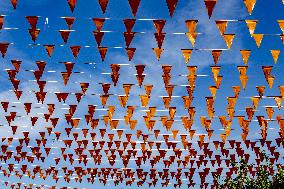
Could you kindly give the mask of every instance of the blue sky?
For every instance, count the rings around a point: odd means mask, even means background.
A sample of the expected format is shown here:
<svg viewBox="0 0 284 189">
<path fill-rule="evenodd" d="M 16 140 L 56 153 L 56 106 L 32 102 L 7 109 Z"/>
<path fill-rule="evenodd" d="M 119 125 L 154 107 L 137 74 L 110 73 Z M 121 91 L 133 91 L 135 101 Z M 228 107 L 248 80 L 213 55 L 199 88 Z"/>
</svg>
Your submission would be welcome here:
<svg viewBox="0 0 284 189">
<path fill-rule="evenodd" d="M 273 106 L 274 110 L 273 121 L 269 122 L 268 139 L 273 141 L 278 135 L 279 126 L 275 120 L 277 115 L 282 115 L 283 111 L 277 109 L 274 99 L 266 96 L 280 96 L 278 86 L 282 85 L 283 65 L 282 43 L 279 36 L 281 31 L 276 20 L 284 19 L 282 14 L 284 7 L 281 0 L 265 1 L 257 1 L 252 15 L 248 15 L 246 8 L 241 0 L 218 0 L 211 19 L 208 18 L 207 12 L 203 1 L 197 1 L 179 0 L 173 17 L 170 17 L 165 0 L 142 0 L 137 13 L 135 25 L 133 31 L 137 32 L 130 46 L 135 47 L 136 51 L 132 61 L 128 61 L 123 34 L 125 28 L 122 19 L 127 18 L 133 18 L 128 2 L 124 0 L 110 0 L 106 13 L 102 14 L 98 2 L 90 0 L 78 1 L 75 10 L 71 12 L 66 0 L 19 1 L 17 9 L 13 10 L 9 0 L 3 0 L 0 4 L 0 13 L 4 15 L 4 29 L 0 30 L 0 42 L 12 42 L 5 57 L 1 58 L 0 71 L 1 82 L 0 101 L 10 101 L 11 105 L 8 112 L 0 115 L 0 137 L 12 136 L 11 130 L 4 116 L 13 111 L 17 111 L 19 117 L 11 124 L 19 126 L 15 139 L 9 149 L 13 150 L 18 144 L 17 139 L 23 136 L 21 131 L 29 131 L 31 139 L 40 139 L 39 132 L 46 131 L 45 127 L 51 124 L 43 119 L 43 114 L 47 112 L 47 104 L 52 103 L 56 104 L 56 109 L 52 116 L 61 118 L 55 130 L 62 132 L 60 141 L 54 141 L 54 134 L 47 136 L 49 146 L 53 147 L 52 153 L 44 163 L 35 160 L 34 164 L 47 168 L 55 165 L 53 158 L 61 155 L 60 148 L 64 146 L 61 140 L 67 139 L 64 129 L 67 125 L 64 117 L 70 104 L 77 104 L 74 93 L 81 91 L 80 82 L 86 82 L 90 83 L 87 93 L 79 104 L 73 117 L 82 118 L 76 132 L 89 127 L 85 123 L 84 116 L 88 111 L 86 107 L 91 104 L 98 106 L 94 117 L 100 119 L 107 114 L 107 106 L 112 105 L 116 106 L 114 118 L 120 120 L 118 128 L 123 129 L 125 133 L 135 133 L 140 130 L 150 135 L 150 140 L 156 140 L 153 135 L 153 131 L 147 131 L 143 118 L 148 107 L 141 107 L 139 95 L 145 94 L 144 88 L 137 85 L 135 65 L 142 64 L 146 65 L 144 73 L 146 75 L 143 84 L 150 84 L 154 85 L 149 106 L 157 106 L 155 129 L 161 129 L 158 141 L 164 140 L 162 134 L 172 134 L 161 125 L 160 117 L 169 115 L 163 104 L 162 97 L 167 95 L 162 78 L 162 65 L 172 65 L 172 73 L 171 84 L 175 84 L 171 105 L 177 108 L 173 128 L 179 129 L 179 134 L 188 132 L 182 127 L 181 116 L 188 115 L 183 106 L 181 96 L 187 95 L 186 89 L 188 72 L 180 49 L 195 49 L 192 54 L 188 65 L 197 66 L 197 77 L 193 105 L 196 111 L 193 128 L 197 131 L 192 143 L 198 149 L 197 141 L 199 134 L 207 134 L 206 130 L 201 126 L 200 116 L 207 116 L 206 103 L 205 97 L 211 96 L 208 86 L 215 86 L 210 66 L 214 65 L 211 49 L 227 49 L 226 44 L 215 23 L 216 19 L 238 20 L 229 22 L 225 34 L 236 34 L 231 49 L 222 51 L 218 64 L 221 68 L 220 74 L 223 78 L 221 86 L 218 90 L 214 105 L 215 113 L 211 126 L 215 131 L 211 139 L 205 138 L 210 144 L 213 150 L 212 140 L 220 140 L 220 135 L 223 131 L 218 116 L 226 115 L 227 97 L 233 96 L 232 86 L 241 85 L 237 66 L 243 66 L 242 58 L 239 49 L 251 49 L 247 73 L 249 79 L 245 90 L 241 90 L 235 109 L 235 116 L 246 116 L 245 108 L 252 105 L 251 96 L 258 96 L 256 86 L 262 85 L 266 87 L 265 96 L 260 102 L 250 126 L 249 140 L 257 140 L 261 137 L 256 115 L 262 115 L 267 119 L 265 106 Z M 133 132 L 124 122 L 123 118 L 127 110 L 119 105 L 118 96 L 125 94 L 122 85 L 126 83 L 135 84 L 131 89 L 127 105 L 137 106 L 132 119 L 139 120 Z M 34 61 L 43 60 L 47 63 L 42 80 L 48 81 L 45 89 L 48 93 L 43 104 L 37 103 L 34 92 L 38 90 L 32 71 L 38 69 Z M 92 33 L 96 28 L 91 19 L 95 17 L 108 18 L 102 29 L 105 33 L 101 45 L 109 48 L 104 62 L 102 62 Z M 152 19 L 167 19 L 166 24 L 163 31 L 167 34 L 163 45 L 164 51 L 158 62 L 152 49 L 157 46 L 154 35 L 155 30 Z M 103 92 L 100 83 L 112 83 L 109 73 L 111 72 L 110 64 L 121 64 L 119 81 L 116 87 L 112 85 L 109 91 L 111 95 L 106 106 L 102 107 L 99 96 Z M 5 69 L 13 69 L 10 59 L 22 60 L 21 70 L 15 78 L 22 80 L 18 88 L 24 91 L 20 100 L 16 99 Z M 197 30 L 198 34 L 194 48 L 183 33 L 188 32 L 184 22 L 189 19 L 198 19 Z M 257 47 L 246 26 L 244 19 L 251 20 L 255 19 L 259 20 L 255 30 L 255 34 L 265 34 L 260 48 Z M 29 24 L 24 16 L 40 16 L 37 26 L 40 30 L 38 38 L 34 44 L 28 33 Z M 58 31 L 68 29 L 64 19 L 59 17 L 71 16 L 76 18 L 68 41 L 65 45 Z M 63 62 L 75 62 L 74 71 L 66 87 L 63 83 L 61 73 L 66 70 Z M 261 68 L 263 66 L 273 66 L 272 74 L 275 78 L 273 88 L 270 90 Z M 21 182 L 61 187 L 67 184 L 63 182 L 57 184 L 51 179 L 34 181 L 25 177 Z M 98 183 L 91 185 L 86 182 L 76 183 L 72 180 L 68 186 L 82 188 L 102 187 L 107 188 L 113 187 L 112 181 L 105 186 Z M 234 118 L 232 122 L 232 131 L 228 139 L 241 140 L 241 129 L 238 123 L 238 119 Z M 54 92 L 67 92 L 71 93 L 65 103 L 59 103 Z M 43 46 L 45 44 L 55 44 L 54 54 L 49 58 Z M 277 64 L 274 63 L 270 53 L 270 49 L 276 49 L 281 51 Z M 78 58 L 74 58 L 70 49 L 72 45 L 82 45 Z M 32 102 L 32 112 L 27 116 L 24 110 L 24 102 Z M 0 180 L 18 183 L 17 177 L 6 178 L 1 176 Z M 31 126 L 30 117 L 35 116 L 40 117 L 34 127 Z M 75 142 L 71 149 L 67 149 L 66 153 L 72 153 L 77 146 Z M 132 160 L 128 167 L 136 169 L 137 165 Z M 106 157 L 103 157 L 103 166 L 109 167 Z M 61 161 L 59 166 L 70 166 L 68 162 Z M 101 119 L 98 128 L 106 128 Z M 96 166 L 90 160 L 86 167 Z M 149 171 L 149 163 L 141 167 Z M 162 161 L 156 168 L 162 170 L 163 166 Z M 199 183 L 199 177 L 196 173 L 194 180 Z M 122 167 L 121 161 L 117 161 L 116 166 Z M 253 152 L 248 149 L 247 153 L 254 157 Z M 174 170 L 177 165 L 173 164 L 170 169 Z M 101 140 L 98 133 L 95 140 Z M 35 141 L 31 141 L 30 146 L 35 145 Z M 110 134 L 117 131 L 107 130 Z M 282 154 L 279 163 L 283 163 Z M 135 182 L 131 188 L 137 188 Z M 212 170 L 217 168 L 209 165 Z M 76 160 L 74 166 L 79 165 Z M 126 187 L 120 184 L 119 188 Z M 4 162 L 2 167 L 7 167 Z M 99 133 L 98 129 L 93 132 Z M 230 152 L 235 153 L 233 148 Z M 179 136 L 176 141 L 180 140 Z"/>
</svg>

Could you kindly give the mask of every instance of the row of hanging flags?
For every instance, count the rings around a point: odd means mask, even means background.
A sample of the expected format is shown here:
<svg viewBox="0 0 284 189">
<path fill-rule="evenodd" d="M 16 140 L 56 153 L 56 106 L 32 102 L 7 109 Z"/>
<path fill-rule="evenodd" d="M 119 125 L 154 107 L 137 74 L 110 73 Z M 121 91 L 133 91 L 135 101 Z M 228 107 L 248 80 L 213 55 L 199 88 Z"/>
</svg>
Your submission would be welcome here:
<svg viewBox="0 0 284 189">
<path fill-rule="evenodd" d="M 103 186 L 109 184 L 116 186 L 136 186 L 144 188 L 153 187 L 177 187 L 216 188 L 218 184 L 213 179 L 214 175 L 220 174 L 226 177 L 230 177 L 236 173 L 237 169 L 230 164 L 243 158 L 252 163 L 247 170 L 250 175 L 254 177 L 264 157 L 262 150 L 269 154 L 268 161 L 276 166 L 266 168 L 272 173 L 283 164 L 281 150 L 284 144 L 284 120 L 281 115 L 275 115 L 276 109 L 282 110 L 282 100 L 284 96 L 284 86 L 278 86 L 278 93 L 269 97 L 265 96 L 265 91 L 272 87 L 275 77 L 272 73 L 273 66 L 261 66 L 266 82 L 261 86 L 255 86 L 257 90 L 257 95 L 251 97 L 252 105 L 245 108 L 245 115 L 236 115 L 235 109 L 240 93 L 244 92 L 248 81 L 247 69 L 251 51 L 247 49 L 239 50 L 243 60 L 243 66 L 237 66 L 239 74 L 240 85 L 231 87 L 234 95 L 227 97 L 226 115 L 214 115 L 218 107 L 214 106 L 218 89 L 222 88 L 221 66 L 219 60 L 222 51 L 231 49 L 235 35 L 226 33 L 228 22 L 245 22 L 251 35 L 259 49 L 264 35 L 254 33 L 259 20 L 215 20 L 217 27 L 227 46 L 227 49 L 193 49 L 199 34 L 196 30 L 199 20 L 185 20 L 185 27 L 189 30 L 185 33 L 193 48 L 180 50 L 180 56 L 184 57 L 185 67 L 188 71 L 186 89 L 184 95 L 180 96 L 185 115 L 176 115 L 177 107 L 171 106 L 175 99 L 173 95 L 175 86 L 172 82 L 172 76 L 171 72 L 174 65 L 162 65 L 162 78 L 165 86 L 157 86 L 143 83 L 146 76 L 144 72 L 146 65 L 135 64 L 137 84 L 119 80 L 121 64 L 110 64 L 111 71 L 110 76 L 112 83 L 102 83 L 98 84 L 85 82 L 80 83 L 81 90 L 73 93 L 65 92 L 56 92 L 49 98 L 54 98 L 57 102 L 53 104 L 44 102 L 48 92 L 44 89 L 48 83 L 42 77 L 48 64 L 42 60 L 35 60 L 37 69 L 32 71 L 38 88 L 30 98 L 36 98 L 38 104 L 22 101 L 23 90 L 19 87 L 21 81 L 16 77 L 21 71 L 22 61 L 17 59 L 7 60 L 11 62 L 13 69 L 7 69 L 7 80 L 13 85 L 11 90 L 19 101 L 24 106 L 24 110 L 12 111 L 15 103 L 2 99 L 1 103 L 6 120 L 1 120 L 1 125 L 7 125 L 11 133 L 21 137 L 6 137 L 1 140 L 0 158 L 1 180 L 3 185 L 12 188 L 73 188 L 86 186 L 90 184 Z M 197 75 L 197 66 L 189 63 L 193 51 L 211 51 L 214 64 L 210 66 L 215 86 L 208 86 L 211 96 L 205 97 L 206 105 L 206 115 L 197 117 L 197 109 L 191 104 L 198 96 L 194 95 L 195 89 L 199 87 L 196 83 Z M 134 18 L 122 20 L 126 29 L 123 33 L 125 43 L 123 47 L 130 62 L 135 55 L 136 48 L 131 47 L 131 42 L 137 33 L 132 30 L 136 21 L 136 16 L 141 0 L 128 0 Z M 102 31 L 106 18 L 91 18 L 96 28 L 93 34 L 96 44 L 92 46 L 98 49 L 102 64 L 106 64 L 105 60 L 109 47 L 101 46 L 105 31 Z M 35 44 L 41 30 L 37 28 L 37 23 L 41 16 L 26 16 L 26 20 L 30 25 L 28 32 L 34 45 L 41 46 L 47 52 L 47 58 L 52 56 L 57 47 L 55 44 Z M 163 44 L 166 34 L 163 30 L 166 23 L 166 19 L 153 19 L 153 24 L 156 30 L 154 34 L 157 44 L 153 51 L 159 61 L 164 51 Z M 40 127 L 37 123 L 39 118 L 44 120 L 44 129 L 32 137 L 29 131 L 21 130 L 22 125 L 15 125 L 17 118 L 21 117 L 22 111 L 25 111 L 27 121 L 32 128 Z M 101 105 L 93 105 L 89 101 L 87 106 L 79 103 L 90 94 L 88 88 L 93 85 L 100 85 L 102 93 L 97 93 L 101 101 Z M 150 102 L 152 90 L 154 86 L 160 88 L 164 87 L 168 96 L 162 96 L 163 106 L 159 107 L 151 106 Z M 62 17 L 66 22 L 68 29 L 58 31 L 65 45 L 69 47 L 68 40 L 72 31 L 72 25 L 76 21 L 76 17 Z M 146 93 L 139 96 L 141 106 L 135 106 L 128 103 L 134 86 L 144 87 Z M 72 85 L 68 83 L 70 77 L 76 64 L 72 62 L 64 62 L 65 70 L 61 70 L 62 81 L 65 86 Z M 266 115 L 254 115 L 258 110 L 258 105 L 264 97 L 274 99 L 275 104 L 265 107 Z M 124 94 L 118 95 L 119 104 L 111 104 L 109 89 L 119 86 L 123 87 Z M 253 121 L 258 122 L 261 138 L 255 139 L 249 139 L 250 126 Z M 209 20 L 213 13 L 217 0 L 204 0 L 205 6 L 208 12 Z M 0 50 L 3 60 L 11 45 L 17 46 L 17 43 L 0 42 Z M 178 0 L 165 0 L 171 18 L 178 4 Z M 30 116 L 39 103 L 47 107 L 47 111 L 37 116 Z M 279 128 L 273 138 L 267 138 L 269 124 L 276 124 Z M 222 133 L 217 136 L 211 126 L 216 117 L 221 125 Z M 240 137 L 231 138 L 232 127 L 236 128 L 232 120 L 237 120 L 236 124 L 241 128 Z M 82 48 L 86 48 L 91 46 L 70 46 L 70 52 L 76 59 Z M 248 11 L 251 15 L 257 0 L 243 0 Z M 109 0 L 97 0 L 103 14 L 106 13 Z M 278 35 L 284 44 L 284 20 L 277 20 L 279 26 L 283 33 Z M 87 112 L 83 118 L 75 118 L 76 111 L 79 107 Z M 67 112 L 55 113 L 59 103 L 67 105 Z M 76 8 L 77 0 L 66 0 L 72 13 Z M 276 49 L 270 49 L 275 64 L 281 52 Z M 201 125 L 205 130 L 205 134 L 198 134 L 192 125 Z M 114 118 L 120 106 L 124 111 L 124 117 L 120 119 Z M 0 31 L 5 29 L 5 16 L 0 16 Z M 76 100 L 70 104 L 66 104 L 70 95 L 75 95 Z M 12 7 L 17 10 L 18 0 L 11 0 Z M 98 113 L 102 108 L 106 110 L 106 114 L 100 117 Z M 161 116 L 156 114 L 163 109 L 168 114 Z M 121 129 L 119 124 L 124 124 L 127 129 Z M 162 124 L 162 128 L 156 128 L 158 124 Z M 179 118 L 182 125 L 176 124 Z M 30 183 L 24 182 L 29 177 Z M 140 107 L 144 110 L 139 112 Z"/>
</svg>

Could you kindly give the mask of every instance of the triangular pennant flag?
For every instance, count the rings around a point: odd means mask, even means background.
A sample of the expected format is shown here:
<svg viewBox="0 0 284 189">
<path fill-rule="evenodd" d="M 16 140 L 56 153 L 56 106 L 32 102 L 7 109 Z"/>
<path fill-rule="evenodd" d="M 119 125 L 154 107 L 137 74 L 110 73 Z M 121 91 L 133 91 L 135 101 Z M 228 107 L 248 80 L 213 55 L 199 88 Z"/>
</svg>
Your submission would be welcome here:
<svg viewBox="0 0 284 189">
<path fill-rule="evenodd" d="M 29 29 L 29 33 L 33 41 L 35 42 L 40 32 L 40 29 Z"/>
<path fill-rule="evenodd" d="M 102 61 L 104 61 L 106 54 L 108 50 L 108 48 L 106 47 L 98 47 L 98 48 Z"/>
<path fill-rule="evenodd" d="M 282 32 L 283 34 L 284 32 L 284 20 L 277 20 L 277 21 Z"/>
<path fill-rule="evenodd" d="M 21 60 L 11 60 L 11 62 L 17 72 L 21 71 L 20 70 L 20 66 L 22 62 Z"/>
<path fill-rule="evenodd" d="M 131 87 L 133 84 L 123 84 L 124 91 L 126 96 L 128 96 L 130 91 Z"/>
<path fill-rule="evenodd" d="M 61 72 L 64 84 L 64 85 L 68 85 L 67 84 L 71 75 L 71 73 L 65 72 Z"/>
<path fill-rule="evenodd" d="M 280 38 L 283 44 L 284 44 L 284 34 L 280 34 Z"/>
<path fill-rule="evenodd" d="M 126 52 L 127 50 L 128 60 L 131 61 L 133 57 L 136 50 L 136 48 L 125 48 Z"/>
<path fill-rule="evenodd" d="M 16 9 L 18 1 L 19 0 L 11 0 L 11 3 L 14 9 Z"/>
<path fill-rule="evenodd" d="M 127 33 L 131 33 L 134 26 L 136 22 L 136 19 L 125 19 L 123 20 L 126 30 Z"/>
<path fill-rule="evenodd" d="M 215 64 L 217 64 L 220 56 L 222 52 L 222 50 L 212 50 L 212 54 L 214 61 Z"/>
<path fill-rule="evenodd" d="M 10 43 L 0 43 L 0 51 L 1 53 L 3 58 L 4 58 L 7 52 L 8 46 L 9 48 Z"/>
<path fill-rule="evenodd" d="M 159 48 L 161 48 L 164 40 L 165 38 L 166 33 L 154 33 L 157 44 Z"/>
<path fill-rule="evenodd" d="M 3 28 L 4 16 L 0 15 L 0 30 Z"/>
<path fill-rule="evenodd" d="M 93 34 L 97 43 L 98 46 L 100 46 L 102 41 L 103 35 L 104 37 L 104 32 L 96 31 L 94 31 Z"/>
<path fill-rule="evenodd" d="M 247 9 L 249 14 L 251 15 L 252 12 L 256 3 L 256 0 L 243 0 L 245 5 Z"/>
<path fill-rule="evenodd" d="M 164 49 L 162 48 L 156 47 L 158 48 L 153 48 L 153 50 L 155 54 L 158 61 L 160 60 L 161 56 L 162 52 L 163 54 Z"/>
<path fill-rule="evenodd" d="M 188 30 L 188 34 L 189 33 L 193 34 L 196 33 L 196 25 L 197 27 L 198 20 L 186 20 L 185 23 Z"/>
<path fill-rule="evenodd" d="M 179 0 L 166 0 L 167 5 L 169 12 L 170 16 L 172 17 L 176 8 L 178 1 Z"/>
<path fill-rule="evenodd" d="M 162 31 L 165 25 L 166 21 L 167 20 L 153 20 L 154 25 L 156 29 L 157 33 L 162 33 Z"/>
<path fill-rule="evenodd" d="M 89 83 L 80 83 L 80 84 L 83 94 L 85 94 L 89 86 Z"/>
<path fill-rule="evenodd" d="M 270 50 L 270 51 L 272 55 L 272 57 L 274 61 L 274 63 L 277 63 L 280 52 L 280 50 Z"/>
<path fill-rule="evenodd" d="M 70 48 L 75 59 L 76 58 L 77 58 L 78 55 L 80 51 L 81 47 L 82 46 L 70 46 Z"/>
<path fill-rule="evenodd" d="M 251 50 L 240 50 L 240 54 L 241 53 L 244 64 L 247 64 L 248 61 L 251 53 Z"/>
<path fill-rule="evenodd" d="M 68 0 L 68 3 L 71 10 L 71 12 L 73 12 L 75 8 L 77 0 Z"/>
<path fill-rule="evenodd" d="M 140 1 L 142 0 L 128 0 L 131 10 L 132 13 L 135 18 L 136 16 L 136 14 L 138 10 L 138 8 L 140 4 Z"/>
<path fill-rule="evenodd" d="M 70 62 L 65 62 L 64 65 L 65 63 L 66 72 L 71 73 L 72 73 L 73 67 L 74 67 L 74 63 Z"/>
<path fill-rule="evenodd" d="M 228 23 L 228 21 L 226 20 L 216 20 L 216 24 L 222 36 L 223 34 L 224 36 Z"/>
<path fill-rule="evenodd" d="M 67 25 L 68 25 L 68 28 L 70 31 L 75 20 L 75 18 L 73 17 L 64 17 L 65 20 Z"/>
<path fill-rule="evenodd" d="M 258 20 L 245 20 L 246 23 L 249 31 L 250 35 L 254 34 L 254 32 L 256 28 L 256 26 L 258 22 Z"/>
<path fill-rule="evenodd" d="M 127 49 L 129 47 L 135 35 L 135 32 L 124 32 L 123 34 L 124 34 L 125 42 Z"/>
<path fill-rule="evenodd" d="M 246 85 L 248 80 L 248 76 L 246 75 L 240 75 L 240 78 L 239 76 L 243 89 L 246 89 Z"/>
<path fill-rule="evenodd" d="M 274 87 L 273 86 L 274 80 L 276 78 L 272 76 L 268 76 L 267 81 L 270 88 Z"/>
<path fill-rule="evenodd" d="M 191 49 L 181 49 L 181 50 L 183 54 L 183 56 L 185 60 L 185 61 L 187 65 L 190 59 L 191 55 L 191 54 L 193 50 Z"/>
<path fill-rule="evenodd" d="M 217 0 L 204 0 L 205 5 L 208 13 L 209 19 L 211 18 L 213 11 L 217 2 Z"/>
<path fill-rule="evenodd" d="M 93 18 L 93 21 L 96 26 L 97 30 L 97 31 L 101 31 L 102 28 L 105 21 L 105 18 Z"/>
<path fill-rule="evenodd" d="M 59 30 L 59 31 L 64 42 L 67 43 L 71 30 Z"/>
<path fill-rule="evenodd" d="M 36 27 L 38 20 L 39 17 L 37 16 L 26 16 L 26 18 L 29 23 L 31 27 L 31 29 L 36 29 Z"/>
<path fill-rule="evenodd" d="M 186 33 L 186 35 L 188 38 L 188 39 L 191 43 L 193 47 L 194 47 L 196 39 L 198 35 L 198 33 Z"/>
<path fill-rule="evenodd" d="M 109 2 L 109 0 L 98 0 L 102 11 L 104 14 L 106 10 Z"/>
<path fill-rule="evenodd" d="M 260 48 L 260 47 L 264 34 L 252 34 L 251 36 L 253 37 L 255 41 L 258 48 Z"/>
<path fill-rule="evenodd" d="M 42 45 L 44 46 L 49 57 L 51 57 L 54 50 L 55 45 Z"/>
<path fill-rule="evenodd" d="M 228 48 L 229 50 L 231 48 L 233 40 L 235 36 L 235 34 L 224 34 L 223 36 L 225 41 Z"/>
</svg>

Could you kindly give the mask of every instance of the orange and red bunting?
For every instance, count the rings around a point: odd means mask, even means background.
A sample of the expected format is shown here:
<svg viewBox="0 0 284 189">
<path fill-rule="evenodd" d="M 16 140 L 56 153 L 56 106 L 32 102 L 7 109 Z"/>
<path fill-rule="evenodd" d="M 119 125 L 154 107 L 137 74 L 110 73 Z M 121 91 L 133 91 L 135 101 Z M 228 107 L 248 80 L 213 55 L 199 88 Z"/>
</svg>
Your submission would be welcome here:
<svg viewBox="0 0 284 189">
<path fill-rule="evenodd" d="M 235 178 L 237 169 L 231 163 L 243 159 L 250 164 L 246 174 L 255 176 L 264 158 L 262 150 L 268 154 L 268 161 L 275 165 L 283 166 L 284 120 L 282 113 L 284 93 L 284 86 L 281 76 L 282 57 L 281 46 L 284 42 L 284 20 L 278 19 L 273 22 L 278 26 L 272 34 L 262 26 L 268 17 L 261 15 L 261 20 L 256 10 L 261 5 L 255 0 L 243 0 L 240 5 L 242 10 L 218 0 L 204 0 L 193 4 L 177 0 L 159 0 L 148 2 L 141 0 L 97 0 L 89 9 L 86 1 L 62 0 L 66 10 L 51 10 L 60 13 L 69 12 L 70 15 L 51 14 L 46 1 L 42 8 L 40 1 L 35 4 L 28 1 L 16 0 L 7 0 L 10 11 L 0 16 L 0 49 L 2 69 L 0 99 L 0 161 L 1 165 L 0 184 L 2 188 L 47 188 L 56 189 L 58 184 L 64 189 L 75 186 L 79 188 L 94 187 L 102 188 L 106 185 L 113 187 L 170 188 L 218 188 L 218 183 L 213 181 L 213 176 L 220 175 L 225 178 Z M 153 14 L 144 10 L 148 4 L 155 7 Z M 29 15 L 22 16 L 25 6 L 29 7 Z M 185 10 L 192 10 L 196 15 L 190 18 Z M 40 14 L 34 16 L 32 9 L 40 8 Z M 226 19 L 223 9 L 233 14 Z M 277 171 L 274 165 L 268 168 L 271 173 Z M 114 18 L 116 14 L 114 7 L 120 10 L 120 16 Z M 200 5 L 200 10 L 195 10 L 194 4 Z M 240 14 L 234 16 L 234 11 Z M 82 16 L 82 12 L 89 17 Z"/>
</svg>

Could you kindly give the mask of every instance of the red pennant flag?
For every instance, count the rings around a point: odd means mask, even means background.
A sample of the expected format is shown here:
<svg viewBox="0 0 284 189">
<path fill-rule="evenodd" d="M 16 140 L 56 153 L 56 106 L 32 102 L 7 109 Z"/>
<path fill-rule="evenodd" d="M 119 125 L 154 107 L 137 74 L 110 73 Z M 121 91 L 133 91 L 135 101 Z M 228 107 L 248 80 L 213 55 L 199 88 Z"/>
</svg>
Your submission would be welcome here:
<svg viewBox="0 0 284 189">
<path fill-rule="evenodd" d="M 38 20 L 39 17 L 37 16 L 26 16 L 26 18 L 29 23 L 31 27 L 31 29 L 34 29 L 35 31 L 36 27 Z"/>
<path fill-rule="evenodd" d="M 80 51 L 81 47 L 82 46 L 70 46 L 70 48 L 75 59 L 76 58 L 77 58 L 78 55 Z"/>
<path fill-rule="evenodd" d="M 124 36 L 127 49 L 129 47 L 134 37 L 135 33 L 136 32 L 124 32 Z"/>
<path fill-rule="evenodd" d="M 65 62 L 64 65 L 65 63 L 66 72 L 71 73 L 72 73 L 73 67 L 74 67 L 74 63 L 70 62 Z"/>
<path fill-rule="evenodd" d="M 77 0 L 68 0 L 68 3 L 71 10 L 71 12 L 73 12 L 75 8 Z"/>
<path fill-rule="evenodd" d="M 104 61 L 106 54 L 108 50 L 108 48 L 106 47 L 98 47 L 98 48 L 102 61 Z"/>
<path fill-rule="evenodd" d="M 73 17 L 64 17 L 65 20 L 67 25 L 68 25 L 68 28 L 70 31 L 75 20 L 75 18 Z"/>
<path fill-rule="evenodd" d="M 93 21 L 96 26 L 97 30 L 97 31 L 101 31 L 102 28 L 105 21 L 105 18 L 93 18 Z"/>
<path fill-rule="evenodd" d="M 136 22 L 136 19 L 124 19 L 123 21 L 126 28 L 126 32 L 129 33 L 131 33 L 134 26 Z"/>
<path fill-rule="evenodd" d="M 157 33 L 160 33 L 158 34 L 162 33 L 162 31 L 166 22 L 166 20 L 153 20 L 154 25 L 156 29 Z"/>
<path fill-rule="evenodd" d="M 3 59 L 5 57 L 7 50 L 10 44 L 11 43 L 0 43 L 0 51 L 2 55 Z"/>
<path fill-rule="evenodd" d="M 125 49 L 127 52 L 128 57 L 129 61 L 131 61 L 133 57 L 136 50 L 136 48 L 125 48 Z"/>
<path fill-rule="evenodd" d="M 53 53 L 55 45 L 42 45 L 44 46 L 49 57 L 51 57 Z"/>
<path fill-rule="evenodd" d="M 31 37 L 34 42 L 35 42 L 40 32 L 40 29 L 30 29 L 28 30 Z"/>
<path fill-rule="evenodd" d="M 136 14 L 138 10 L 138 8 L 140 4 L 140 1 L 142 0 L 128 0 L 132 13 L 135 18 L 136 16 Z"/>
<path fill-rule="evenodd" d="M 67 43 L 69 36 L 71 31 L 69 30 L 59 30 L 59 31 L 64 42 Z"/>
<path fill-rule="evenodd" d="M 179 0 L 166 0 L 167 6 L 171 17 L 172 17 L 176 8 L 178 1 Z"/>
<path fill-rule="evenodd" d="M 94 31 L 93 34 L 96 40 L 98 46 L 102 45 L 101 44 L 102 39 L 104 35 L 104 32 L 96 31 Z"/>
<path fill-rule="evenodd" d="M 105 13 L 106 10 L 109 2 L 109 0 L 98 0 L 103 13 Z"/>
<path fill-rule="evenodd" d="M 204 0 L 205 5 L 208 13 L 209 19 L 211 18 L 213 11 L 217 2 L 217 0 Z"/>
</svg>

